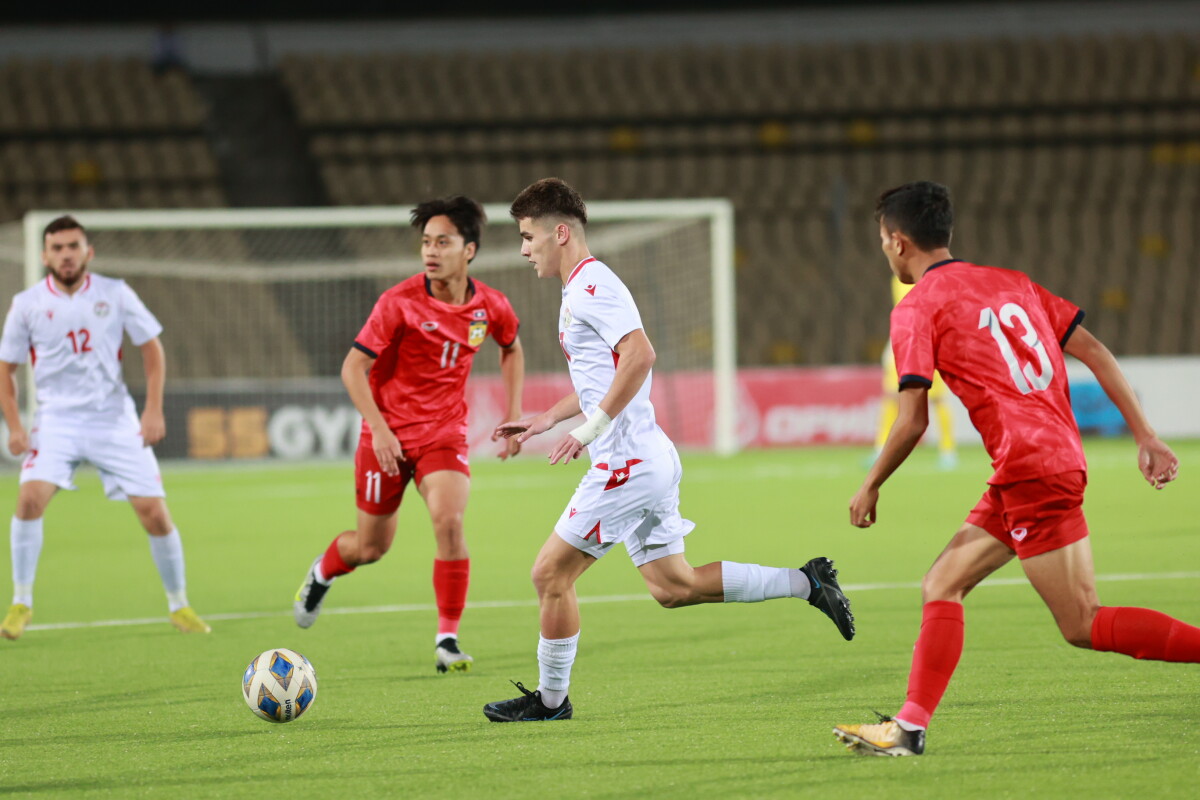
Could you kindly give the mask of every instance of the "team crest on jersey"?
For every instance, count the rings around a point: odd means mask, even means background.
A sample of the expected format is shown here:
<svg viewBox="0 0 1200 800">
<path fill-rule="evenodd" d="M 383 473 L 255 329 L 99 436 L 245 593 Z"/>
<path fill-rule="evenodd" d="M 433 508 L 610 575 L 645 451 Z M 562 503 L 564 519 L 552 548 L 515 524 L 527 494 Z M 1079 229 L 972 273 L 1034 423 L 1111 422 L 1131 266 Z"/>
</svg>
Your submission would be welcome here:
<svg viewBox="0 0 1200 800">
<path fill-rule="evenodd" d="M 111 309 L 109 304 L 104 301 L 99 301 L 94 304 L 93 311 L 97 317 L 105 317 L 109 314 Z"/>
<path fill-rule="evenodd" d="M 573 323 L 573 317 L 571 313 L 570 308 L 564 305 L 563 308 L 561 320 L 561 327 L 564 329 L 569 328 Z"/>
<path fill-rule="evenodd" d="M 482 344 L 486 337 L 488 325 L 487 320 L 472 322 L 469 328 L 468 343 L 470 346 L 477 347 Z"/>
</svg>

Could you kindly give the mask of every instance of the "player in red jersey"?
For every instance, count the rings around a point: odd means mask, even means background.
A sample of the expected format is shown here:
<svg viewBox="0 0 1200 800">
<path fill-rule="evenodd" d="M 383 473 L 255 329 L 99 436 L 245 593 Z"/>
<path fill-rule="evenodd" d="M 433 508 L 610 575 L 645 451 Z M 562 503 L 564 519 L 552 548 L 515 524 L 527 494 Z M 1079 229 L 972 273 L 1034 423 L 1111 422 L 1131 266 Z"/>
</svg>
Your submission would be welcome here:
<svg viewBox="0 0 1200 800">
<path fill-rule="evenodd" d="M 437 671 L 468 671 L 473 659 L 458 649 L 457 636 L 469 580 L 469 559 L 463 531 L 463 518 L 469 494 L 469 476 L 465 387 L 475 353 L 489 334 L 500 346 L 500 366 L 507 399 L 506 422 L 520 418 L 524 359 L 518 336 L 519 320 L 504 294 L 468 276 L 468 265 L 477 253 L 485 217 L 482 207 L 470 198 L 460 196 L 421 203 L 410 213 L 413 226 L 422 232 L 421 252 L 426 270 L 394 286 L 381 296 L 343 363 L 342 378 L 364 421 L 355 460 L 357 528 L 340 534 L 313 563 L 294 601 L 295 622 L 306 629 L 315 622 L 330 583 L 337 577 L 380 559 L 390 548 L 396 531 L 396 514 L 407 484 L 413 479 L 428 508 L 438 546 L 432 574 L 439 614 L 435 650 Z M 519 444 L 510 438 L 501 458 L 519 453 Z"/>
<path fill-rule="evenodd" d="M 891 189 L 880 197 L 876 210 L 883 252 L 899 280 L 916 286 L 891 312 L 891 334 L 899 378 L 901 411 L 881 454 L 850 504 L 850 523 L 865 528 L 875 523 L 879 488 L 916 446 L 928 423 L 927 394 L 935 368 L 966 407 L 993 461 L 994 473 L 983 496 L 922 581 L 923 620 L 914 651 L 906 702 L 894 718 L 883 717 L 878 724 L 836 726 L 833 733 L 855 752 L 874 755 L 920 755 L 925 749 L 925 731 L 958 663 L 963 643 L 963 599 L 979 582 L 1017 555 L 1026 575 L 1052 613 L 1065 640 L 1078 647 L 1170 662 L 1200 663 L 1200 630 L 1159 612 L 1141 608 L 1101 606 L 1096 593 L 1092 556 L 1082 506 L 1087 464 L 1071 407 L 1063 353 L 1068 353 L 1085 364 L 1120 411 L 1137 444 L 1139 469 L 1153 488 L 1160 489 L 1177 477 L 1178 459 L 1148 424 L 1134 393 L 1109 350 L 1080 324 L 1084 312 L 1015 271 L 975 265 L 953 258 L 948 250 L 954 218 L 948 190 L 937 183 L 918 182 Z"/>
</svg>

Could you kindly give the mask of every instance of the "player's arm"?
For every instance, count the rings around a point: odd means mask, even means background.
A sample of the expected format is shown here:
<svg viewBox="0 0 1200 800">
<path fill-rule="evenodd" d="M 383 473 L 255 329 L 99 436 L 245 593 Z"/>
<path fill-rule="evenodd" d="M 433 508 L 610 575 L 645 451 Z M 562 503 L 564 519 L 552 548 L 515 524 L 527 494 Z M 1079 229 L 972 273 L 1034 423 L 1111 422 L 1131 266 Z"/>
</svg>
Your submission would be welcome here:
<svg viewBox="0 0 1200 800">
<path fill-rule="evenodd" d="M 1139 467 L 1146 480 L 1156 489 L 1160 489 L 1177 477 L 1178 459 L 1168 446 L 1158 437 L 1146 418 L 1134 391 L 1123 374 L 1115 358 L 1106 346 L 1085 328 L 1077 326 L 1066 343 L 1064 352 L 1076 358 L 1089 368 L 1107 395 L 1117 407 L 1134 437 L 1138 447 Z"/>
<path fill-rule="evenodd" d="M 0 361 L 0 407 L 9 431 L 8 447 L 13 456 L 20 455 L 29 449 L 29 439 L 20 417 L 17 398 L 17 391 L 16 372 L 21 365 L 5 361 Z"/>
<path fill-rule="evenodd" d="M 899 393 L 899 409 L 897 418 L 879 456 L 871 468 L 861 487 L 852 499 L 850 506 L 850 520 L 852 525 L 865 528 L 874 523 L 880 487 L 905 460 L 923 436 L 928 425 L 928 387 L 922 384 L 905 384 Z"/>
<path fill-rule="evenodd" d="M 521 445 L 533 436 L 547 431 L 563 420 L 571 418 L 580 414 L 581 409 L 577 393 L 573 392 L 557 401 L 550 409 L 532 416 L 500 424 L 493 433 L 493 437 L 515 438 Z"/>
<path fill-rule="evenodd" d="M 585 447 L 602 433 L 616 416 L 620 414 L 641 388 L 648 376 L 656 360 L 655 351 L 643 329 L 639 328 L 625 334 L 619 341 L 614 349 L 618 357 L 613 383 L 594 411 L 583 424 L 570 431 L 553 449 L 549 457 L 550 463 L 567 463 L 579 457 Z"/>
<path fill-rule="evenodd" d="M 353 404 L 363 418 L 372 433 L 373 447 L 381 468 L 389 475 L 394 476 L 399 474 L 398 462 L 404 458 L 400 442 L 388 426 L 374 399 L 370 386 L 368 375 L 376 359 L 354 346 L 349 352 L 342 366 L 341 377 Z"/>
<path fill-rule="evenodd" d="M 524 356 L 522 346 L 518 336 L 510 346 L 500 348 L 500 365 L 501 377 L 505 392 L 507 412 L 501 424 L 521 419 L 522 412 L 522 398 L 524 375 Z M 502 460 L 520 453 L 521 441 L 518 437 L 507 436 L 504 450 L 499 456 Z M 502 437 L 498 427 L 492 434 L 492 442 Z"/>
<path fill-rule="evenodd" d="M 166 433 L 163 403 L 165 380 L 165 354 L 160 341 L 156 336 L 138 346 L 141 352 L 146 383 L 146 392 L 145 403 L 141 419 L 141 434 L 145 445 L 154 445 L 163 439 Z"/>
</svg>

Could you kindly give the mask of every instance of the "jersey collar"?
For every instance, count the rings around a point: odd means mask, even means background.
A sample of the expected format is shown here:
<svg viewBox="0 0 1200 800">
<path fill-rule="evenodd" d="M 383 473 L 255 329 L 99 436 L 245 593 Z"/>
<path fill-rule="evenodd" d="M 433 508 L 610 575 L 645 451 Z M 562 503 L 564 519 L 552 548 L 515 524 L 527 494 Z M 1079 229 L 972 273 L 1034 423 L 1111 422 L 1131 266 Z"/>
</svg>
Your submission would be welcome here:
<svg viewBox="0 0 1200 800">
<path fill-rule="evenodd" d="M 69 296 L 57 289 L 52 275 L 47 274 L 46 279 L 46 284 L 49 291 L 55 296 Z M 85 277 L 85 284 L 79 289 L 77 293 L 81 293 L 85 291 L 90 287 L 91 279 L 91 275 L 87 274 Z"/>
<path fill-rule="evenodd" d="M 583 268 L 586 265 L 597 260 L 595 257 L 589 256 L 578 263 L 573 269 L 569 275 L 566 283 L 569 284 Z"/>
<path fill-rule="evenodd" d="M 925 271 L 926 273 L 940 267 L 953 263 L 957 263 L 963 261 L 960 259 L 947 259 L 942 261 L 934 263 L 928 267 Z"/>
<path fill-rule="evenodd" d="M 467 296 L 464 305 L 469 304 L 475 297 L 477 293 L 476 287 L 472 279 L 468 276 L 467 285 Z M 432 291 L 431 285 L 431 281 L 426 274 L 424 277 L 424 283 L 427 295 L 437 300 Z"/>
</svg>

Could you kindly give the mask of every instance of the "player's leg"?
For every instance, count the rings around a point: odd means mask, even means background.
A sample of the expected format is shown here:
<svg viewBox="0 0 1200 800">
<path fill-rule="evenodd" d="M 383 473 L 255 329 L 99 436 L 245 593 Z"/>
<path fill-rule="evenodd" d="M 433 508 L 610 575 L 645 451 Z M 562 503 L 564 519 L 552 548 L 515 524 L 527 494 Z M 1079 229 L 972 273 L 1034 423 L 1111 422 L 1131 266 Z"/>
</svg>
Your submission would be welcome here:
<svg viewBox="0 0 1200 800">
<path fill-rule="evenodd" d="M 28 480 L 20 484 L 16 509 L 10 524 L 10 542 L 12 562 L 12 573 L 14 589 L 12 603 L 0 627 L 0 637 L 14 640 L 20 637 L 32 617 L 33 591 L 38 561 L 43 542 L 43 518 L 45 510 L 59 487 L 53 483 L 42 480 Z"/>
<path fill-rule="evenodd" d="M 494 722 L 528 721 L 545 721 L 571 718 L 574 711 L 568 697 L 571 670 L 576 656 L 580 629 L 580 620 L 574 582 L 596 561 L 596 557 L 574 546 L 556 532 L 551 535 L 540 550 L 533 567 L 531 576 L 539 597 L 540 634 L 538 647 L 539 687 L 532 693 L 519 683 L 515 683 L 522 694 L 518 698 L 486 704 L 484 715 Z"/>
<path fill-rule="evenodd" d="M 1134 607 L 1108 607 L 1100 605 L 1095 588 L 1093 559 L 1089 539 L 1084 538 L 1058 549 L 1024 559 L 1022 565 L 1029 579 L 1052 613 L 1064 638 L 1077 647 L 1125 654 L 1135 658 L 1173 662 L 1200 663 L 1200 629 L 1154 610 Z"/>
<path fill-rule="evenodd" d="M 294 618 L 298 627 L 307 628 L 315 623 L 328 590 L 335 579 L 352 572 L 359 566 L 377 561 L 390 549 L 396 530 L 396 513 L 401 503 L 406 486 L 413 476 L 413 464 L 407 460 L 399 462 L 399 475 L 389 475 L 380 468 L 371 443 L 361 436 L 355 455 L 355 487 L 357 511 L 356 528 L 339 533 L 312 563 L 295 595 L 293 605 Z"/>
<path fill-rule="evenodd" d="M 431 448 L 414 458 L 417 487 L 426 503 L 435 536 L 436 548 L 432 577 L 438 616 L 435 640 L 435 667 L 439 673 L 469 671 L 473 658 L 460 650 L 458 643 L 458 631 L 468 592 L 470 573 L 470 561 L 464 533 L 464 516 L 469 496 L 470 484 L 466 441 L 461 440 Z"/>
<path fill-rule="evenodd" d="M 191 607 L 187 597 L 185 562 L 181 537 L 171 517 L 164 498 L 156 496 L 131 496 L 128 499 L 142 526 L 148 534 L 150 550 L 168 600 L 170 622 L 181 632 L 209 633 L 211 629 L 196 613 Z"/>
<path fill-rule="evenodd" d="M 964 634 L 963 599 L 979 582 L 1012 559 L 1014 553 L 993 534 L 978 525 L 966 522 L 935 561 L 922 582 L 922 623 L 914 649 L 905 703 L 895 718 L 883 717 L 878 724 L 840 725 L 834 728 L 834 734 L 856 752 L 871 755 L 920 755 L 924 750 L 924 732 L 943 696 L 961 656 Z"/>
<path fill-rule="evenodd" d="M 376 562 L 389 550 L 394 539 L 397 524 L 395 510 L 389 514 L 372 514 L 360 508 L 357 512 L 356 529 L 344 531 L 336 536 L 323 553 L 314 560 L 295 596 L 293 608 L 295 622 L 302 628 L 310 628 L 319 615 L 325 597 L 334 580 L 352 572 L 359 566 Z"/>
<path fill-rule="evenodd" d="M 947 397 L 948 391 L 940 375 L 935 373 L 933 385 L 930 390 L 928 398 L 934 412 L 934 417 L 938 427 L 938 464 L 941 469 L 954 469 L 957 465 L 957 456 L 953 425 L 953 415 Z"/>
</svg>

